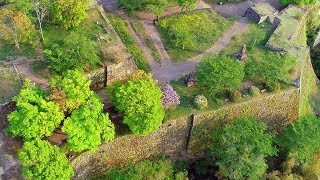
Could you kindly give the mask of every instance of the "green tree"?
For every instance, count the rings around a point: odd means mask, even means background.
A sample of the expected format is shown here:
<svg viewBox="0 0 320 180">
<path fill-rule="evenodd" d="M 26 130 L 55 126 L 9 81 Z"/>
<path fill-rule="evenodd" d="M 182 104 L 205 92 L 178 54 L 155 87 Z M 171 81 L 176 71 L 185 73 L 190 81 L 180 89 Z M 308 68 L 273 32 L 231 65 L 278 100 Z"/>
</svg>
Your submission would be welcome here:
<svg viewBox="0 0 320 180">
<path fill-rule="evenodd" d="M 154 14 L 156 15 L 157 21 L 159 20 L 160 16 L 164 13 L 165 9 L 167 6 L 167 1 L 163 1 L 163 0 L 162 1 L 156 4 L 150 4 L 146 6 L 147 10 L 148 10 Z"/>
<path fill-rule="evenodd" d="M 54 0 L 50 9 L 51 9 L 51 14 L 53 21 L 54 21 L 59 24 L 66 28 L 69 28 L 77 26 L 87 17 L 87 13 L 86 11 L 89 5 L 90 1 L 91 0 Z"/>
<path fill-rule="evenodd" d="M 99 97 L 97 95 L 93 95 L 90 99 L 85 102 L 80 108 L 72 112 L 71 116 L 65 120 L 62 130 L 68 134 L 67 140 L 68 144 L 68 148 L 73 151 L 80 152 L 87 149 L 91 150 L 95 150 L 101 143 L 101 135 L 104 142 L 110 141 L 114 138 L 115 132 L 114 126 L 109 119 L 108 114 L 103 114 L 103 105 L 100 101 Z"/>
<path fill-rule="evenodd" d="M 311 164 L 314 160 L 314 154 L 320 152 L 320 130 L 319 132 L 320 126 L 320 119 L 314 116 L 307 116 L 299 119 L 290 124 L 287 128 L 285 128 L 282 135 L 276 141 L 280 148 L 287 153 L 288 158 L 294 158 L 297 165 Z"/>
<path fill-rule="evenodd" d="M 45 17 L 47 16 L 49 11 L 50 5 L 50 0 L 18 0 L 16 1 L 18 9 L 23 9 L 26 11 L 31 11 L 35 12 L 37 20 L 39 25 L 39 30 L 42 38 L 44 41 L 44 38 L 42 26 L 44 18 Z"/>
<path fill-rule="evenodd" d="M 265 132 L 266 130 L 266 125 L 256 122 L 255 119 L 248 117 L 241 118 L 235 119 L 233 123 L 223 128 L 218 128 L 214 129 L 212 137 L 213 143 L 210 150 L 210 153 L 213 159 L 214 159 L 215 165 L 219 166 L 219 173 L 221 176 L 225 176 L 231 179 L 259 179 L 265 172 L 267 168 L 267 165 L 265 161 L 265 157 L 276 154 L 276 149 L 272 145 L 273 136 Z"/>
<path fill-rule="evenodd" d="M 56 91 L 63 91 L 62 95 L 63 94 L 65 94 L 66 104 L 65 102 L 65 107 L 60 107 L 65 110 L 69 113 L 81 106 L 84 103 L 93 95 L 93 91 L 90 90 L 90 87 L 91 81 L 84 77 L 80 71 L 73 70 L 69 70 L 62 75 L 64 76 L 57 76 L 53 78 L 49 84 L 52 89 Z"/>
<path fill-rule="evenodd" d="M 294 4 L 293 3 L 295 4 L 304 5 L 310 4 L 314 4 L 318 2 L 318 0 L 280 0 L 280 2 L 279 2 L 281 6 L 286 6 L 290 4 Z"/>
<path fill-rule="evenodd" d="M 24 84 L 23 88 L 20 92 L 14 99 L 17 104 L 17 110 L 16 110 L 9 114 L 8 119 L 10 124 L 6 131 L 11 132 L 13 136 L 21 136 L 28 140 L 36 138 L 41 138 L 45 136 L 50 136 L 53 132 L 56 127 L 58 127 L 61 122 L 64 118 L 64 114 L 60 110 L 59 106 L 53 102 L 47 101 L 45 99 L 45 94 L 40 88 L 36 88 L 34 83 L 27 80 Z"/>
<path fill-rule="evenodd" d="M 79 30 L 77 31 L 72 31 L 68 37 L 64 40 L 62 45 L 56 44 L 52 46 L 50 50 L 45 50 L 44 53 L 49 62 L 49 69 L 51 73 L 55 74 L 60 75 L 67 70 L 71 70 L 76 69 L 88 71 L 93 69 L 101 65 L 101 60 L 99 56 L 98 46 L 96 42 L 90 39 L 84 31 Z"/>
<path fill-rule="evenodd" d="M 107 87 L 108 94 L 118 111 L 122 112 L 124 117 L 123 122 L 128 125 L 131 131 L 135 134 L 147 134 L 158 128 L 161 124 L 163 120 L 164 116 L 164 111 L 162 105 L 162 93 L 159 87 L 157 87 L 155 82 L 152 78 L 152 74 L 147 74 L 140 70 L 135 72 L 130 80 L 123 84 L 117 83 L 110 87 Z"/>
<path fill-rule="evenodd" d="M 208 89 L 212 95 L 220 92 L 224 90 L 234 91 L 241 87 L 242 82 L 244 77 L 244 67 L 242 63 L 232 58 L 225 55 L 218 56 L 208 56 L 203 59 L 197 67 L 196 72 L 196 79 L 199 85 Z"/>
<path fill-rule="evenodd" d="M 10 7 L 0 9 L 0 37 L 8 41 L 10 41 L 14 43 L 16 48 L 19 49 L 20 47 L 20 43 L 32 42 L 32 35 L 34 28 L 31 21 L 30 20 L 24 13 L 17 11 L 15 7 L 13 6 L 8 6 Z"/>
<path fill-rule="evenodd" d="M 181 11 L 185 9 L 189 10 L 194 9 L 196 4 L 199 0 L 178 0 L 178 3 L 181 8 Z"/>
<path fill-rule="evenodd" d="M 253 58 L 250 58 L 247 62 L 245 66 L 245 72 L 247 77 L 249 78 L 256 79 L 262 82 L 266 83 L 270 83 L 274 82 L 279 83 L 285 82 L 286 83 L 290 83 L 290 71 L 292 71 L 295 67 L 296 69 L 297 60 L 293 57 L 287 55 L 283 56 L 278 53 L 268 52 L 267 52 L 262 55 L 261 54 L 261 59 L 258 60 Z"/>
<path fill-rule="evenodd" d="M 24 143 L 22 148 L 18 155 L 20 162 L 22 166 L 23 174 L 26 179 L 60 180 L 70 179 L 71 176 L 73 176 L 73 171 L 72 167 L 68 164 L 68 160 L 66 156 L 62 153 L 61 153 L 59 148 L 55 146 L 50 144 L 49 142 L 38 139 L 32 141 Z"/>
<path fill-rule="evenodd" d="M 103 176 L 107 178 L 107 179 L 114 180 L 119 180 L 119 179 L 123 180 L 144 179 L 149 180 L 154 179 L 159 180 L 163 180 L 176 179 L 183 180 L 187 179 L 185 173 L 181 172 L 175 175 L 174 173 L 173 166 L 172 162 L 168 159 L 164 159 L 166 160 L 159 160 L 154 162 L 147 160 L 141 162 L 136 164 L 131 164 L 121 169 L 115 169 L 110 171 Z"/>
</svg>

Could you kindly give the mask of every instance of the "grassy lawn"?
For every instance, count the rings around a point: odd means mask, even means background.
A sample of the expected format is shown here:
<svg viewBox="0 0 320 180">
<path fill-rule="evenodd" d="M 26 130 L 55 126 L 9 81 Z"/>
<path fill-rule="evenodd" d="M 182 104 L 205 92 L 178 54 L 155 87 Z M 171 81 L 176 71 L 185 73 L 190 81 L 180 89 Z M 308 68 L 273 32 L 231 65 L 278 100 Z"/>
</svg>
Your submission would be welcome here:
<svg viewBox="0 0 320 180">
<path fill-rule="evenodd" d="M 144 42 L 151 52 L 151 54 L 156 62 L 160 63 L 161 62 L 161 58 L 159 53 L 155 47 L 151 38 L 150 35 L 149 35 L 145 33 L 145 29 L 142 23 L 137 19 L 133 17 L 130 21 L 132 26 L 135 31 L 140 37 Z"/>
<path fill-rule="evenodd" d="M 197 84 L 193 86 L 187 88 L 184 82 L 184 78 L 179 79 L 181 80 L 173 81 L 170 83 L 175 91 L 179 94 L 180 98 L 180 105 L 179 105 L 174 109 L 172 109 L 166 110 L 165 119 L 169 119 L 177 117 L 199 111 L 195 108 L 194 103 L 194 99 L 197 95 L 201 95 L 202 94 L 207 98 L 208 102 L 208 107 L 205 109 L 217 109 L 222 106 L 225 102 L 221 99 L 218 99 L 210 95 L 209 94 L 208 92 L 203 90 L 203 88 L 199 87 Z"/>
<path fill-rule="evenodd" d="M 194 56 L 203 52 L 209 48 L 214 45 L 215 41 L 222 36 L 224 32 L 233 22 L 224 18 L 218 14 L 214 11 L 210 10 L 205 10 L 201 11 L 184 13 L 167 17 L 160 19 L 158 26 L 159 32 L 161 33 L 164 44 L 167 51 L 172 59 L 176 61 L 184 61 Z"/>
<path fill-rule="evenodd" d="M 34 47 L 32 45 L 28 44 L 20 44 L 20 48 L 18 51 L 14 45 L 9 43 L 9 42 L 2 40 L 0 40 L 0 62 L 11 60 L 16 58 L 17 57 L 21 56 L 33 58 L 36 57 L 36 51 Z M 7 57 L 10 57 L 8 60 Z"/>
<path fill-rule="evenodd" d="M 124 21 L 118 16 L 114 14 L 108 13 L 107 16 L 111 23 L 113 27 L 117 33 L 129 52 L 131 53 L 136 64 L 138 68 L 143 70 L 145 71 L 149 71 L 149 66 L 147 61 L 143 54 L 142 50 L 139 47 L 131 36 L 130 32 L 125 21 Z"/>
</svg>

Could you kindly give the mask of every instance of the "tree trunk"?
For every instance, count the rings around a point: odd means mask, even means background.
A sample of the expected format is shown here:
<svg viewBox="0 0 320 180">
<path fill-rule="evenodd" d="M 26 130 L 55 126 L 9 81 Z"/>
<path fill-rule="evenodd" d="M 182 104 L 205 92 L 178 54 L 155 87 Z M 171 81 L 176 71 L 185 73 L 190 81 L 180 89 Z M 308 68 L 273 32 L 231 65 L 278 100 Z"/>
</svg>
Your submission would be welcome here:
<svg viewBox="0 0 320 180">
<path fill-rule="evenodd" d="M 19 42 L 18 43 L 18 38 L 17 34 L 14 34 L 13 37 L 15 43 L 15 47 L 18 49 L 20 49 Z"/>
<path fill-rule="evenodd" d="M 41 36 L 41 37 L 44 42 L 44 38 L 42 26 L 42 22 L 38 19 L 39 23 L 39 29 Z"/>
</svg>

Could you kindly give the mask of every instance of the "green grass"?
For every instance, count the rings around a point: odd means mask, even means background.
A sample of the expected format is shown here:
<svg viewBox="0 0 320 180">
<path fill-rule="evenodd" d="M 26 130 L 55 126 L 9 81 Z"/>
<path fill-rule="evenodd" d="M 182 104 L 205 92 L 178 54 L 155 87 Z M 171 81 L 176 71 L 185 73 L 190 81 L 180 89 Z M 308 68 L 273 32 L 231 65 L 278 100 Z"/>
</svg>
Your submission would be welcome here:
<svg viewBox="0 0 320 180">
<path fill-rule="evenodd" d="M 20 83 L 20 81 L 19 77 L 15 74 L 10 72 L 6 72 L 0 71 L 0 80 L 1 84 L 0 93 L 0 103 L 4 103 L 10 100 L 16 95 L 17 95 L 22 87 Z"/>
<path fill-rule="evenodd" d="M 149 71 L 149 66 L 147 60 L 144 56 L 142 51 L 131 36 L 130 32 L 127 26 L 128 26 L 120 17 L 114 14 L 108 13 L 107 12 L 107 16 L 110 22 L 117 33 L 129 52 L 131 53 L 136 64 L 138 68 L 143 70 L 145 71 Z"/>
<path fill-rule="evenodd" d="M 163 41 L 166 49 L 172 59 L 176 61 L 184 61 L 198 54 L 202 53 L 209 48 L 214 45 L 215 41 L 222 36 L 224 32 L 233 22 L 224 18 L 217 13 L 213 11 L 208 9 L 208 10 L 193 12 L 183 13 L 178 15 L 174 15 L 160 19 L 158 29 L 162 36 Z"/>
<path fill-rule="evenodd" d="M 11 57 L 8 59 L 14 59 L 20 56 L 23 56 L 29 58 L 35 58 L 37 53 L 33 45 L 27 44 L 20 44 L 20 48 L 19 50 L 12 44 L 4 40 L 0 40 L 0 62 L 7 61 L 8 61 L 7 57 Z"/>
<path fill-rule="evenodd" d="M 202 88 L 197 85 L 192 86 L 187 88 L 184 82 L 184 78 L 182 78 L 176 81 L 173 81 L 170 83 L 175 91 L 179 94 L 180 98 L 180 105 L 179 105 L 174 109 L 172 109 L 166 110 L 165 119 L 170 119 L 178 117 L 185 115 L 190 115 L 191 113 L 199 111 L 195 108 L 194 103 L 194 99 L 197 95 L 201 95 L 202 94 L 207 98 L 208 102 L 208 107 L 205 109 L 217 109 L 223 105 L 225 103 L 220 99 L 218 99 L 210 95 L 209 95 L 208 91 L 206 91 Z"/>
<path fill-rule="evenodd" d="M 137 19 L 133 17 L 132 16 L 131 22 L 130 20 L 132 26 L 135 31 L 140 37 L 144 42 L 147 47 L 148 47 L 151 52 L 151 54 L 156 62 L 160 63 L 161 62 L 161 58 L 159 53 L 155 47 L 151 38 L 150 35 L 146 34 L 145 32 L 145 28 L 144 28 L 142 23 Z"/>
</svg>

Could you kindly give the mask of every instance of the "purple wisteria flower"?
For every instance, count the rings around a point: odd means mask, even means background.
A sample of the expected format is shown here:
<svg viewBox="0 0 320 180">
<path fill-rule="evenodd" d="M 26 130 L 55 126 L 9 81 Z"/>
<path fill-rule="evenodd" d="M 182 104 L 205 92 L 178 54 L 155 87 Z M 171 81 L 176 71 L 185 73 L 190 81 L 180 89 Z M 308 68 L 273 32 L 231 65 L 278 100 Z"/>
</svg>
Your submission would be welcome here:
<svg viewBox="0 0 320 180">
<path fill-rule="evenodd" d="M 162 91 L 163 93 L 162 100 L 162 104 L 165 109 L 173 108 L 179 104 L 180 104 L 180 97 L 174 90 L 171 85 L 167 84 L 168 85 L 165 85 Z"/>
</svg>

